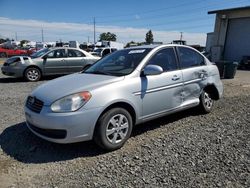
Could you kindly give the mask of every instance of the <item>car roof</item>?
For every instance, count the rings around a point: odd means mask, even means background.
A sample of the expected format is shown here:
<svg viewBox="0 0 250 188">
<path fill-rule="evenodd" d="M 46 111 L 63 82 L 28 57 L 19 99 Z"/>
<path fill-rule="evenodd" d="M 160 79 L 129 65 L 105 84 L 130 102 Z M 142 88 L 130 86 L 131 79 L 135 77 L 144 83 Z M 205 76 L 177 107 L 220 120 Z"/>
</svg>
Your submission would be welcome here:
<svg viewBox="0 0 250 188">
<path fill-rule="evenodd" d="M 137 46 L 129 47 L 129 49 L 138 49 L 145 48 L 152 49 L 161 45 L 140 45 L 142 46 Z"/>
<path fill-rule="evenodd" d="M 53 49 L 70 49 L 83 50 L 79 48 L 67 47 L 50 47 L 52 48 L 48 48 L 52 50 Z"/>
<path fill-rule="evenodd" d="M 50 52 L 51 50 L 62 49 L 69 49 L 82 51 L 86 56 L 93 57 L 93 55 L 92 55 L 88 52 L 79 48 L 69 47 L 53 47 L 49 48 Z"/>
<path fill-rule="evenodd" d="M 165 47 L 169 46 L 170 47 L 180 46 L 184 47 L 182 46 L 187 47 L 189 46 L 177 44 L 164 44 L 158 45 L 160 44 L 155 45 L 149 44 L 150 45 L 145 45 L 139 46 L 129 47 L 129 49 L 139 49 L 144 48 L 153 49 L 159 47 Z"/>
</svg>

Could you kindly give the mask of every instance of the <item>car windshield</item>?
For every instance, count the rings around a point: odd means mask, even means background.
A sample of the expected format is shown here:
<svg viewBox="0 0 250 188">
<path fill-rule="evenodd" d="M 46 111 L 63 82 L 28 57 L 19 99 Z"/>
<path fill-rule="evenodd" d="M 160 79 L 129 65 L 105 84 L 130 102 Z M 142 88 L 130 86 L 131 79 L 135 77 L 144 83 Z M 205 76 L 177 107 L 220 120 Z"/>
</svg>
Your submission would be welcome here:
<svg viewBox="0 0 250 188">
<path fill-rule="evenodd" d="M 115 76 L 124 76 L 129 74 L 132 73 L 142 60 L 151 50 L 151 48 L 137 48 L 135 49 L 126 49 L 117 51 L 101 59 L 83 72 L 83 73 L 94 74 L 101 74 Z"/>
<path fill-rule="evenodd" d="M 42 49 L 36 52 L 31 55 L 31 58 L 35 58 L 40 57 L 49 51 L 49 49 L 47 48 L 43 48 L 45 49 Z"/>
</svg>

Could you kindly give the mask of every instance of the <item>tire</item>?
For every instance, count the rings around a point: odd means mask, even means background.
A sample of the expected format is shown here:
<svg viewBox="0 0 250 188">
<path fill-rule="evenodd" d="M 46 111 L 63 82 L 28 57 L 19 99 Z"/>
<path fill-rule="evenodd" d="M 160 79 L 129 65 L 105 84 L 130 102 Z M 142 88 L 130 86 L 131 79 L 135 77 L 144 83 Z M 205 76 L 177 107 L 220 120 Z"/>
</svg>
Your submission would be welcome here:
<svg viewBox="0 0 250 188">
<path fill-rule="evenodd" d="M 41 72 L 38 68 L 32 67 L 27 69 L 26 68 L 24 75 L 25 79 L 28 81 L 35 82 L 41 79 Z"/>
<path fill-rule="evenodd" d="M 199 107 L 202 112 L 206 114 L 206 113 L 210 113 L 212 110 L 214 104 L 214 100 L 211 97 L 211 93 L 208 92 L 203 90 L 203 91 L 200 97 L 200 103 Z"/>
<path fill-rule="evenodd" d="M 94 136 L 94 140 L 96 143 L 98 145 L 105 150 L 110 151 L 112 151 L 121 148 L 131 135 L 133 124 L 132 118 L 129 112 L 126 110 L 122 108 L 113 108 L 104 113 L 98 120 Z"/>
<path fill-rule="evenodd" d="M 1 58 L 6 58 L 7 56 L 7 54 L 3 52 L 1 52 L 0 55 Z"/>
</svg>

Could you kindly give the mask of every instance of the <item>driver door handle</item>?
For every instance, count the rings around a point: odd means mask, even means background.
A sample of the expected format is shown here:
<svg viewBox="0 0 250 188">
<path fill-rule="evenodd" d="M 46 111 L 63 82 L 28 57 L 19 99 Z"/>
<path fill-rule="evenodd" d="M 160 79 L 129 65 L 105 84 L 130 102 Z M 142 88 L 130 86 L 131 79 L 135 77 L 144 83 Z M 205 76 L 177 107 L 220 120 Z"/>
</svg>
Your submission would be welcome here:
<svg viewBox="0 0 250 188">
<path fill-rule="evenodd" d="M 180 76 L 174 75 L 172 78 L 173 81 L 176 81 L 180 79 Z"/>
</svg>

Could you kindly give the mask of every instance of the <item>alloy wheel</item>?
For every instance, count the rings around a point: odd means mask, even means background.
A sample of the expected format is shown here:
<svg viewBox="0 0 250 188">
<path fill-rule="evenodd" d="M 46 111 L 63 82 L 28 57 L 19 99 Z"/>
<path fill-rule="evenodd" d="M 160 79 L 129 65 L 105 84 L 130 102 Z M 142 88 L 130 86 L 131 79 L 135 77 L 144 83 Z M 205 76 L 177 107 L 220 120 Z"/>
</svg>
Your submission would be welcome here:
<svg viewBox="0 0 250 188">
<path fill-rule="evenodd" d="M 213 100 L 212 99 L 209 95 L 209 93 L 205 92 L 204 95 L 204 101 L 205 105 L 209 110 L 211 108 L 213 104 Z"/>
<path fill-rule="evenodd" d="M 39 77 L 39 73 L 36 69 L 32 69 L 27 72 L 27 77 L 30 81 L 34 81 L 38 79 Z"/>
<path fill-rule="evenodd" d="M 106 127 L 106 137 L 109 142 L 113 144 L 116 144 L 122 142 L 126 137 L 128 132 L 129 126 L 129 122 L 126 116 L 125 116 L 121 114 L 116 114 L 118 115 L 114 115 L 109 121 Z"/>
</svg>

